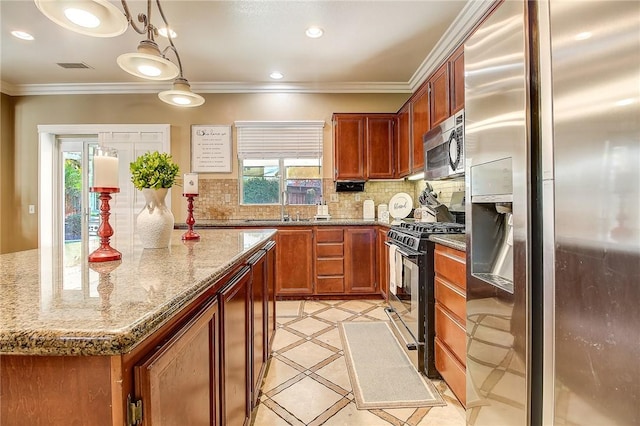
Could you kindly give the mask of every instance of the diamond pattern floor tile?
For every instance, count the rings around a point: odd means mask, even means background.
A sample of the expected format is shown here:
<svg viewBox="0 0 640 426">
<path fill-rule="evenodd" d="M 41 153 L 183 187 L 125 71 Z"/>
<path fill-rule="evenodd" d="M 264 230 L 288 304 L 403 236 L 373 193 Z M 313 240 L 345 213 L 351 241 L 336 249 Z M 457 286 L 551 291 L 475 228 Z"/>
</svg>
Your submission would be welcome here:
<svg viewBox="0 0 640 426">
<path fill-rule="evenodd" d="M 465 426 L 465 412 L 445 383 L 437 380 L 433 382 L 444 396 L 448 406 L 413 409 L 357 410 L 352 393 L 337 323 L 346 319 L 350 321 L 364 321 L 387 320 L 384 310 L 386 304 L 380 300 L 322 300 L 303 302 L 304 313 L 302 318 L 277 318 L 280 325 L 276 332 L 273 349 L 276 353 L 271 359 L 269 369 L 263 382 L 261 400 L 253 415 L 252 426 L 322 426 Z"/>
<path fill-rule="evenodd" d="M 272 397 L 270 398 L 286 409 L 302 421 L 306 423 L 310 422 L 332 406 L 342 398 L 339 394 L 310 378 L 307 377 Z"/>
<path fill-rule="evenodd" d="M 312 342 L 308 341 L 287 351 L 281 353 L 281 356 L 285 357 L 306 368 L 310 368 L 324 360 L 335 354 L 336 353 Z"/>
</svg>

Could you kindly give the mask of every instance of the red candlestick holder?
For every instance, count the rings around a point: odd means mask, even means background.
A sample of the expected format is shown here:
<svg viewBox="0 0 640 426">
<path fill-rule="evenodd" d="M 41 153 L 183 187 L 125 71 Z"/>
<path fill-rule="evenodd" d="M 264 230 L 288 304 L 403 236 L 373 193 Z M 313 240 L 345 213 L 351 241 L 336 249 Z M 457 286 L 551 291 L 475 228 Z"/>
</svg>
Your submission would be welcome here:
<svg viewBox="0 0 640 426">
<path fill-rule="evenodd" d="M 188 203 L 187 211 L 188 211 L 186 222 L 185 222 L 188 226 L 188 230 L 182 236 L 182 240 L 200 240 L 200 235 L 193 231 L 193 225 L 195 224 L 195 220 L 193 216 L 193 199 L 199 195 L 197 194 L 183 194 L 183 196 L 187 197 Z"/>
<path fill-rule="evenodd" d="M 109 200 L 111 200 L 111 194 L 120 192 L 120 189 L 116 187 L 91 187 L 89 191 L 100 193 L 99 199 L 101 200 L 100 211 L 101 222 L 97 232 L 97 234 L 100 238 L 100 247 L 98 248 L 88 256 L 88 262 L 102 262 L 120 260 L 122 256 L 120 252 L 109 245 L 110 237 L 114 234 L 113 229 L 109 223 L 110 209 Z"/>
</svg>

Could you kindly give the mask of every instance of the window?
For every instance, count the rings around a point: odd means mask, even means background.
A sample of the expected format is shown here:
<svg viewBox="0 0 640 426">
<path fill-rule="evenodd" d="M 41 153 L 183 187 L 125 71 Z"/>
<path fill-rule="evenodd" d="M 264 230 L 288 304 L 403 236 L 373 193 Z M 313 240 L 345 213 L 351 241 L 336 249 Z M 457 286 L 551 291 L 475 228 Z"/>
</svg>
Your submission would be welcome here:
<svg viewBox="0 0 640 426">
<path fill-rule="evenodd" d="M 324 121 L 304 122 L 235 122 L 238 132 L 238 154 L 240 166 L 240 196 L 241 204 L 249 205 L 266 204 L 315 204 L 322 200 L 322 136 Z"/>
</svg>

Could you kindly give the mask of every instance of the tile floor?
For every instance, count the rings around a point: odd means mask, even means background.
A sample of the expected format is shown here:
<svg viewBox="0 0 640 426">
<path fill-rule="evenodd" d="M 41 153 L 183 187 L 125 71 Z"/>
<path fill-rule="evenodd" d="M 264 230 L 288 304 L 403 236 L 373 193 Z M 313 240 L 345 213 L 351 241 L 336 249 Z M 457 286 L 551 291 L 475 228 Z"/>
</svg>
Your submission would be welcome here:
<svg viewBox="0 0 640 426">
<path fill-rule="evenodd" d="M 352 300 L 348 301 L 307 301 L 303 302 L 291 301 L 277 302 L 278 325 L 273 346 L 273 355 L 263 383 L 259 404 L 254 411 L 251 424 L 255 426 L 318 425 L 343 426 L 465 426 L 465 411 L 443 381 L 433 381 L 448 405 L 442 407 L 371 410 L 357 410 L 355 403 L 343 353 L 337 322 L 342 321 L 373 321 L 388 320 L 384 310 L 386 303 L 380 300 Z"/>
</svg>

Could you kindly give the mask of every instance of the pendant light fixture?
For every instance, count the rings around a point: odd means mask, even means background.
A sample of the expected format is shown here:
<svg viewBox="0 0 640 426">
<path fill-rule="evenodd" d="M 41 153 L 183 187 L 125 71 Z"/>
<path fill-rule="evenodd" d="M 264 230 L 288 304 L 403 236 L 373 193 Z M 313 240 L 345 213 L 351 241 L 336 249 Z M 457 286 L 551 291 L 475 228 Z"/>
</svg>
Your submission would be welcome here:
<svg viewBox="0 0 640 426">
<path fill-rule="evenodd" d="M 151 23 L 152 0 L 147 0 L 146 14 L 140 12 L 137 16 L 138 25 L 133 19 L 126 0 L 121 0 L 124 13 L 107 0 L 34 0 L 39 10 L 52 21 L 63 27 L 82 34 L 99 37 L 111 37 L 123 34 L 130 25 L 138 33 L 147 37 L 139 43 L 136 52 L 122 54 L 117 59 L 118 65 L 125 71 L 135 76 L 151 80 L 167 80 L 174 79 L 173 89 L 159 93 L 160 99 L 170 104 L 180 106 L 198 106 L 204 104 L 204 98 L 192 92 L 188 82 L 184 77 L 180 58 L 170 32 L 168 36 L 169 46 L 161 51 L 154 37 L 158 35 L 158 28 Z M 155 0 L 156 5 L 166 28 L 170 28 L 159 1 Z M 175 53 L 178 65 L 169 60 L 165 54 L 170 50 Z"/>
<path fill-rule="evenodd" d="M 128 27 L 129 24 L 127 16 L 116 7 L 106 0 L 79 1 L 63 0 L 35 0 L 35 4 L 40 11 L 51 20 L 57 24 L 65 28 L 81 34 L 97 37 L 113 37 L 124 33 Z"/>
</svg>

